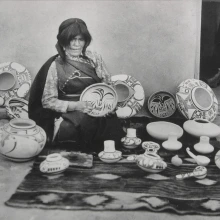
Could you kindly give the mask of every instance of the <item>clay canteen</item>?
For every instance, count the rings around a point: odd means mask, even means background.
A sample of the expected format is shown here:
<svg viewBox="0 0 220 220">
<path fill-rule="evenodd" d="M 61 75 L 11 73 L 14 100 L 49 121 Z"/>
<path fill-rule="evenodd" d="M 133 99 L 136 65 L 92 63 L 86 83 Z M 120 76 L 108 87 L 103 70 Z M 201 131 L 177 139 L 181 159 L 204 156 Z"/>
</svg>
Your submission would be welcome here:
<svg viewBox="0 0 220 220">
<path fill-rule="evenodd" d="M 121 141 L 124 147 L 129 149 L 133 149 L 137 147 L 137 146 L 141 144 L 141 139 L 136 137 L 136 129 L 132 128 L 128 128 L 127 131 L 127 132 L 126 136 L 121 139 Z"/>
<path fill-rule="evenodd" d="M 117 151 L 115 148 L 115 142 L 112 140 L 107 140 L 105 141 L 104 142 L 104 151 L 101 151 L 98 155 L 99 158 L 104 162 L 109 163 L 113 163 L 119 161 L 121 159 L 122 153 L 121 151 Z"/>
<path fill-rule="evenodd" d="M 126 158 L 129 160 L 135 160 L 138 166 L 139 167 L 143 170 L 152 173 L 157 173 L 163 171 L 165 168 L 166 170 L 167 165 L 157 153 L 157 152 L 160 148 L 159 144 L 158 144 L 154 142 L 144 142 L 143 141 L 142 146 L 145 150 L 145 152 L 146 153 L 135 156 L 133 156 Z"/>
<path fill-rule="evenodd" d="M 36 124 L 33 120 L 29 119 L 27 119 L 15 118 L 10 121 L 3 126 L 0 130 L 0 152 L 4 157 L 9 159 L 10 160 L 19 162 L 31 160 L 32 159 L 41 152 L 45 145 L 46 141 L 46 134 L 44 130 Z"/>
<path fill-rule="evenodd" d="M 48 155 L 44 161 L 40 163 L 40 171 L 47 174 L 58 174 L 65 171 L 69 166 L 69 160 L 63 157 L 62 156 L 62 155 L 58 153 L 55 153 Z"/>
</svg>

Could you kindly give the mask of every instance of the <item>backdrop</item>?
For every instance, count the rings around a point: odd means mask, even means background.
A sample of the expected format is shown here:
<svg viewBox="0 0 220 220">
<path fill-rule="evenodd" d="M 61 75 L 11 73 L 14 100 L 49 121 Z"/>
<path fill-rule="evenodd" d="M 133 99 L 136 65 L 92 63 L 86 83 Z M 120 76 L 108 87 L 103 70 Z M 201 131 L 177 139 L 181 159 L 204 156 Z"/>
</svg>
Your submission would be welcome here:
<svg viewBox="0 0 220 220">
<path fill-rule="evenodd" d="M 82 1 L 0 1 L 0 31 L 1 37 L 0 45 L 1 51 L 0 62 L 15 61 L 27 67 L 34 79 L 34 77 L 44 62 L 51 56 L 56 53 L 55 47 L 57 31 L 60 24 L 63 20 L 72 17 L 78 17 L 83 19 L 87 24 L 93 38 L 91 49 L 95 50 L 102 55 L 108 68 L 112 75 L 123 74 L 131 75 L 137 78 L 142 84 L 146 94 L 146 98 L 154 92 L 160 90 L 165 90 L 174 93 L 178 85 L 184 80 L 188 78 L 198 78 L 199 74 L 200 40 L 201 12 L 201 0 L 173 0 L 131 1 Z"/>
</svg>

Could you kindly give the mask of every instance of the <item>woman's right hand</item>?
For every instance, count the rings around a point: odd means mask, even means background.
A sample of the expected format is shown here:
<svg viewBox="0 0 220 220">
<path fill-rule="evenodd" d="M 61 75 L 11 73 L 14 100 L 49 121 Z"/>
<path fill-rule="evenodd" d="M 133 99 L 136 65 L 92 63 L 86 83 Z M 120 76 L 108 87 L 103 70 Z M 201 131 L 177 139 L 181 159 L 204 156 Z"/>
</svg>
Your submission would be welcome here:
<svg viewBox="0 0 220 220">
<path fill-rule="evenodd" d="M 90 113 L 88 112 L 92 111 L 93 107 L 92 107 L 91 103 L 83 101 L 79 101 L 73 102 L 75 101 L 69 101 L 68 110 L 69 111 L 79 111 L 85 113 Z"/>
</svg>

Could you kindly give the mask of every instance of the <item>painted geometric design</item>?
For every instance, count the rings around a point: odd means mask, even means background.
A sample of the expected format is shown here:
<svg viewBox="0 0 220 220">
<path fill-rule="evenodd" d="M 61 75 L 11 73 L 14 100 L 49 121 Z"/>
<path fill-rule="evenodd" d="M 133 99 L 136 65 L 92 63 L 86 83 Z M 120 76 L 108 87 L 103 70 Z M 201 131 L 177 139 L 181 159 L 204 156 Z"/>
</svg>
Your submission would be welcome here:
<svg viewBox="0 0 220 220">
<path fill-rule="evenodd" d="M 217 183 L 217 181 L 206 178 L 204 179 L 195 181 L 198 183 L 203 185 L 207 185 L 208 186 L 213 185 Z"/>
<path fill-rule="evenodd" d="M 190 119 L 205 119 L 209 121 L 213 121 L 217 115 L 218 113 L 218 102 L 216 97 L 213 91 L 207 84 L 200 80 L 194 79 L 187 79 L 180 84 L 177 89 L 176 96 L 177 106 L 179 110 L 185 118 Z M 203 98 L 199 96 L 203 93 L 205 94 Z"/>
</svg>

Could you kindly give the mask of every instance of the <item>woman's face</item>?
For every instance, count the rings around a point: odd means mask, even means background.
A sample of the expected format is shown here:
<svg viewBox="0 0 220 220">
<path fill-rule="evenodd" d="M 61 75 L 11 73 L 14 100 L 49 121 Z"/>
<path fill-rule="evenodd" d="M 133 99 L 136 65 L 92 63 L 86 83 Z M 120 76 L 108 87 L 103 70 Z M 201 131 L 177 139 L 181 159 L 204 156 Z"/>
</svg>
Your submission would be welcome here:
<svg viewBox="0 0 220 220">
<path fill-rule="evenodd" d="M 65 48 L 66 53 L 70 55 L 70 56 L 74 56 L 76 57 L 80 55 L 81 55 L 83 49 L 85 44 L 85 40 L 84 39 L 81 35 L 77 35 L 71 42 L 70 40 L 70 44 L 69 46 Z"/>
</svg>

